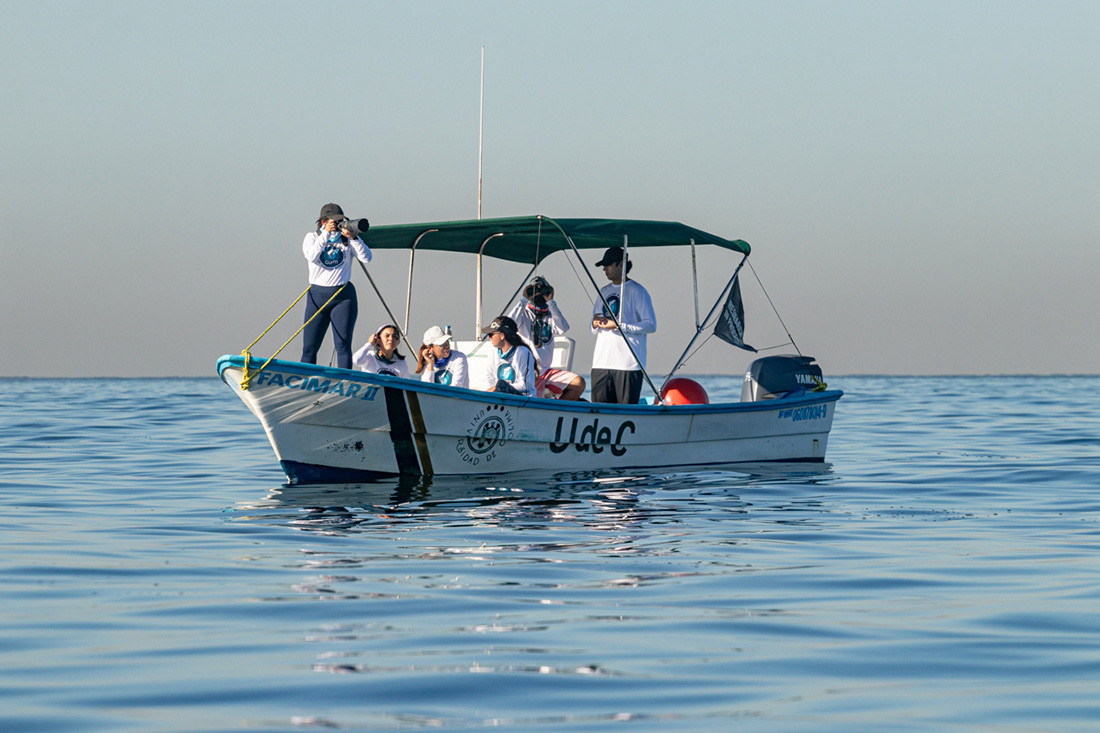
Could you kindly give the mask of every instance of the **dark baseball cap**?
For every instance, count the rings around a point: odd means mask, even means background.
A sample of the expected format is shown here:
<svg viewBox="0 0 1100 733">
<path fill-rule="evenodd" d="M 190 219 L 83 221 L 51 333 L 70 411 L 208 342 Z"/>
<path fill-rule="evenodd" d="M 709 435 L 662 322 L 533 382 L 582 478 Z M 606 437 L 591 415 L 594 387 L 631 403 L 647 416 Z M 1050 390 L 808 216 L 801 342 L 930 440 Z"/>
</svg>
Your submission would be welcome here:
<svg viewBox="0 0 1100 733">
<path fill-rule="evenodd" d="M 318 221 L 324 221 L 332 219 L 339 220 L 346 218 L 344 213 L 341 207 L 334 203 L 328 203 L 322 207 Z"/>
<path fill-rule="evenodd" d="M 618 263 L 623 261 L 623 248 L 616 246 L 607 249 L 604 254 L 601 260 L 595 263 L 596 265 L 600 267 L 611 264 Z"/>
<path fill-rule="evenodd" d="M 517 325 L 513 319 L 507 316 L 498 316 L 486 327 L 481 329 L 481 333 L 487 335 L 497 332 L 501 332 L 509 336 L 516 336 L 518 332 Z"/>
</svg>

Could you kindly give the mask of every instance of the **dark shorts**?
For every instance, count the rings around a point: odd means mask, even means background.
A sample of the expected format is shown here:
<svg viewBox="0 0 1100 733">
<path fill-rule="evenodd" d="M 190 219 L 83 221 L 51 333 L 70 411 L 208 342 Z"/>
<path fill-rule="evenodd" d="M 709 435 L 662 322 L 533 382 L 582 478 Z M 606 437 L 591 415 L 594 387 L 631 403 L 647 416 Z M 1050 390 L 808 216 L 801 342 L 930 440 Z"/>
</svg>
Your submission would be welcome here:
<svg viewBox="0 0 1100 733">
<path fill-rule="evenodd" d="M 630 404 L 637 404 L 640 398 L 643 379 L 641 370 L 629 371 L 622 370 L 594 369 L 592 370 L 591 402 Z"/>
</svg>

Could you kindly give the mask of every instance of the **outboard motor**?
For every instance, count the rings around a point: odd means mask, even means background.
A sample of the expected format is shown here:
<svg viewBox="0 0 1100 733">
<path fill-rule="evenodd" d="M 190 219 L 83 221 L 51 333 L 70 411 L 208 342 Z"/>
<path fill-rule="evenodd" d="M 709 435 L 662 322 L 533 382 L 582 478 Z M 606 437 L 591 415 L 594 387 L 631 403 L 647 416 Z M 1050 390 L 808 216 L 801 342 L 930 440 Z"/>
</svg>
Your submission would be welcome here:
<svg viewBox="0 0 1100 733">
<path fill-rule="evenodd" d="M 796 355 L 778 355 L 759 358 L 752 362 L 745 376 L 741 397 L 742 402 L 755 401 L 779 398 L 793 392 L 823 388 L 822 371 L 812 357 Z"/>
</svg>

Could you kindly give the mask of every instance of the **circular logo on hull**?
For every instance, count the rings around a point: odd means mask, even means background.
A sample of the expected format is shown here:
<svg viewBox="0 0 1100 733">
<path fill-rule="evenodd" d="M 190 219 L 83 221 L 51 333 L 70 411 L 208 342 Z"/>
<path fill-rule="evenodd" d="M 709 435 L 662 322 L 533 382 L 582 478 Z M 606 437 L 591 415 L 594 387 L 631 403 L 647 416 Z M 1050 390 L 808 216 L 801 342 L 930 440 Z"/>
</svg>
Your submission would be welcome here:
<svg viewBox="0 0 1100 733">
<path fill-rule="evenodd" d="M 466 442 L 471 451 L 477 454 L 484 454 L 493 448 L 497 442 L 503 439 L 505 435 L 505 427 L 504 422 L 499 416 L 489 416 L 481 421 L 475 429 L 473 435 L 467 437 Z"/>
<path fill-rule="evenodd" d="M 496 449 L 506 444 L 512 435 L 514 423 L 512 413 L 503 406 L 493 405 L 483 408 L 473 417 L 468 426 L 465 437 L 459 438 L 456 448 L 463 461 L 475 465 L 492 461 L 497 455 Z"/>
</svg>

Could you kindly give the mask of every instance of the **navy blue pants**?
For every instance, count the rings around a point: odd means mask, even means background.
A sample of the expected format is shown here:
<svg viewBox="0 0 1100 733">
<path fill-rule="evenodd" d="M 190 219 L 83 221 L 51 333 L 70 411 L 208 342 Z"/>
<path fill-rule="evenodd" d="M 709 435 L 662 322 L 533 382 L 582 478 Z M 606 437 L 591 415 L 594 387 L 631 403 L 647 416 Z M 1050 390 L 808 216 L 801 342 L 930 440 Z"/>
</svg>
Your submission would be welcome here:
<svg viewBox="0 0 1100 733">
<path fill-rule="evenodd" d="M 340 287 L 311 285 L 307 297 L 306 309 L 304 318 L 307 322 L 318 310 L 322 311 L 303 330 L 303 346 L 301 362 L 317 364 L 317 355 L 326 334 L 331 324 L 334 344 L 337 355 L 337 367 L 352 369 L 352 338 L 358 311 L 356 291 L 353 284 L 349 282 L 335 299 L 323 311 L 322 307 Z"/>
</svg>

